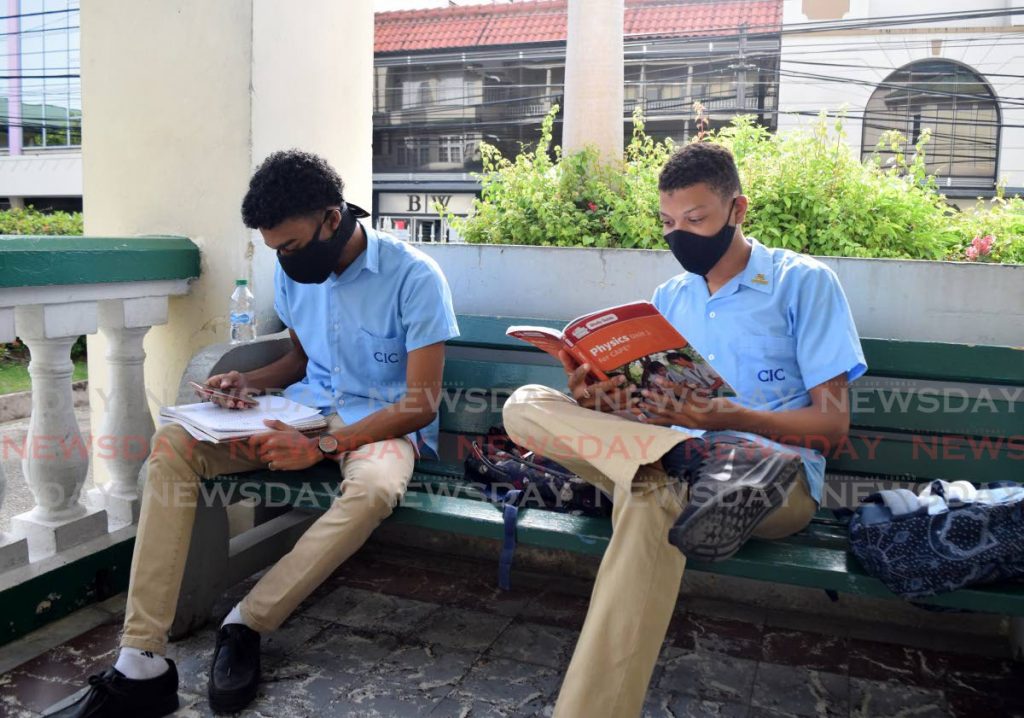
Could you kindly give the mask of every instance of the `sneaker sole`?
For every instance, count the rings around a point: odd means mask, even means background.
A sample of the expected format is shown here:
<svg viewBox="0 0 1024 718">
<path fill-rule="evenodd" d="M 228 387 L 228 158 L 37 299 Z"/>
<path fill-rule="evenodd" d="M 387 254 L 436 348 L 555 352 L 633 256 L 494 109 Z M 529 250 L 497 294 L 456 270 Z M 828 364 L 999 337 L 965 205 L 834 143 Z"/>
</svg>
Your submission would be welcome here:
<svg viewBox="0 0 1024 718">
<path fill-rule="evenodd" d="M 720 562 L 732 557 L 742 546 L 756 527 L 765 517 L 784 503 L 799 474 L 802 463 L 798 458 L 789 463 L 767 487 L 741 485 L 717 495 L 698 506 L 690 505 L 681 514 L 676 525 L 669 532 L 669 541 L 679 549 L 688 559 L 705 562 Z"/>
</svg>

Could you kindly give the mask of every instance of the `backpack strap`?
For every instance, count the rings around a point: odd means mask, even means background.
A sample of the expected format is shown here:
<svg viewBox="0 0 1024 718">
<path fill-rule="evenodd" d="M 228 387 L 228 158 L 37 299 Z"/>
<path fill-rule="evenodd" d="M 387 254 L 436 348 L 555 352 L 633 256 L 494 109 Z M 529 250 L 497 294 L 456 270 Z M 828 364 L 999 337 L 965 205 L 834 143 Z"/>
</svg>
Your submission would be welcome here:
<svg viewBox="0 0 1024 718">
<path fill-rule="evenodd" d="M 517 529 L 518 509 L 517 502 L 522 494 L 522 490 L 511 490 L 503 497 L 501 505 L 503 511 L 504 527 L 504 537 L 499 562 L 499 571 L 498 584 L 501 589 L 507 591 L 511 589 L 511 571 L 515 552 L 517 545 Z"/>
</svg>

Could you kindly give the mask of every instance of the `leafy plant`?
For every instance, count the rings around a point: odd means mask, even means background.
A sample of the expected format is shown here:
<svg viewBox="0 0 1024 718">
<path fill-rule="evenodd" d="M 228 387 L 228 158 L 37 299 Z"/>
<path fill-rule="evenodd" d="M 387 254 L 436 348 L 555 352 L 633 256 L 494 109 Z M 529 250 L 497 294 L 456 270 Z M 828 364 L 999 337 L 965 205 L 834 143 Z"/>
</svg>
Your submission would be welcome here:
<svg viewBox="0 0 1024 718">
<path fill-rule="evenodd" d="M 645 134 L 642 118 L 636 114 L 633 136 L 625 151 L 625 161 L 617 166 L 603 163 L 594 147 L 564 157 L 560 147 L 552 147 L 552 125 L 559 109 L 556 105 L 543 121 L 540 139 L 535 147 L 525 150 L 513 159 L 504 158 L 497 149 L 487 144 L 482 146 L 483 172 L 478 175 L 482 184 L 482 197 L 475 202 L 474 213 L 469 219 L 446 214 L 448 221 L 468 242 L 505 244 L 645 248 L 659 246 L 662 242 L 658 217 L 657 173 L 674 149 L 671 142 L 657 142 Z"/>
<path fill-rule="evenodd" d="M 7 235 L 83 235 L 83 221 L 81 213 L 56 212 L 50 213 L 44 213 L 29 207 L 24 209 L 16 208 L 0 212 L 0 234 Z"/>
<path fill-rule="evenodd" d="M 976 209 L 962 213 L 949 205 L 927 172 L 925 160 L 931 133 L 924 132 L 911 147 L 897 131 L 884 134 L 875 154 L 865 162 L 848 147 L 842 117 L 831 122 L 823 115 L 810 128 L 773 134 L 747 116 L 735 117 L 728 127 L 710 132 L 700 104 L 694 107 L 700 132 L 694 141 L 718 142 L 733 150 L 751 207 L 743 229 L 766 244 L 817 255 L 1016 262 L 1024 262 L 1024 199 L 999 196 L 989 206 L 980 200 Z M 551 130 L 557 107 L 545 118 L 539 143 L 509 160 L 492 146 L 483 146 L 482 194 L 471 217 L 445 216 L 466 241 L 477 243 L 640 248 L 663 248 L 658 212 L 657 180 L 661 167 L 675 149 L 671 140 L 656 141 L 645 134 L 642 115 L 634 114 L 634 131 L 621 163 L 603 164 L 593 147 L 566 156 L 552 141 Z"/>
<path fill-rule="evenodd" d="M 0 212 L 0 234 L 9 235 L 81 235 L 83 231 L 82 214 L 62 212 L 44 213 L 30 207 L 23 209 L 17 208 Z M 9 344 L 0 344 L 0 365 L 25 364 L 29 359 L 29 354 L 23 343 L 16 341 Z M 86 353 L 86 341 L 83 335 L 73 345 L 71 355 L 75 361 L 84 360 Z"/>
</svg>

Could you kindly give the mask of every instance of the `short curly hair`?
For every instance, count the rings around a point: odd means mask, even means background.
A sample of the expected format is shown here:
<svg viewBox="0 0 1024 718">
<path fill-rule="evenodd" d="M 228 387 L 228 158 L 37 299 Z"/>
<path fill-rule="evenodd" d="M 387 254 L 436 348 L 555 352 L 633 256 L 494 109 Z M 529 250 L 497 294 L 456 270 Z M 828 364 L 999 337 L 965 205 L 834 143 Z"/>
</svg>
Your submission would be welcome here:
<svg viewBox="0 0 1024 718">
<path fill-rule="evenodd" d="M 710 142 L 693 142 L 684 146 L 673 154 L 661 170 L 658 187 L 660 191 L 669 192 L 702 183 L 707 185 L 715 192 L 727 200 L 742 191 L 738 170 L 733 155 L 726 147 Z"/>
<path fill-rule="evenodd" d="M 251 178 L 241 209 L 244 224 L 251 229 L 269 229 L 290 218 L 306 215 L 343 202 L 344 183 L 336 171 L 322 158 L 314 154 L 295 149 L 273 153 L 263 161 Z"/>
</svg>

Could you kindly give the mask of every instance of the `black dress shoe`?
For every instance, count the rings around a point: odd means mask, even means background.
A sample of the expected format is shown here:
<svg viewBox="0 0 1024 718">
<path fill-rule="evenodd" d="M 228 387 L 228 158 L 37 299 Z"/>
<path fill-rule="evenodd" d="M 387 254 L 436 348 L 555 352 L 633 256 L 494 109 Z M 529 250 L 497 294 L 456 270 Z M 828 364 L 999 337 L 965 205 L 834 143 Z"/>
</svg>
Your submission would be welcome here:
<svg viewBox="0 0 1024 718">
<path fill-rule="evenodd" d="M 216 714 L 234 713 L 242 710 L 255 698 L 260 677 L 260 634 L 241 624 L 228 624 L 219 629 L 209 677 L 209 687 L 208 692 L 210 705 Z"/>
<path fill-rule="evenodd" d="M 124 674 L 113 668 L 89 678 L 89 689 L 74 703 L 56 712 L 44 714 L 49 718 L 159 718 L 173 713 L 179 708 L 178 693 L 178 675 L 173 661 L 166 659 L 169 665 L 168 670 L 161 675 L 151 679 L 137 680 L 127 678 Z"/>
<path fill-rule="evenodd" d="M 802 458 L 793 452 L 775 450 L 737 437 L 726 436 L 714 438 L 691 481 L 688 504 L 669 531 L 669 541 L 689 559 L 705 562 L 719 562 L 732 557 L 744 544 L 757 526 L 770 514 L 784 504 L 792 487 L 803 474 Z"/>
</svg>

